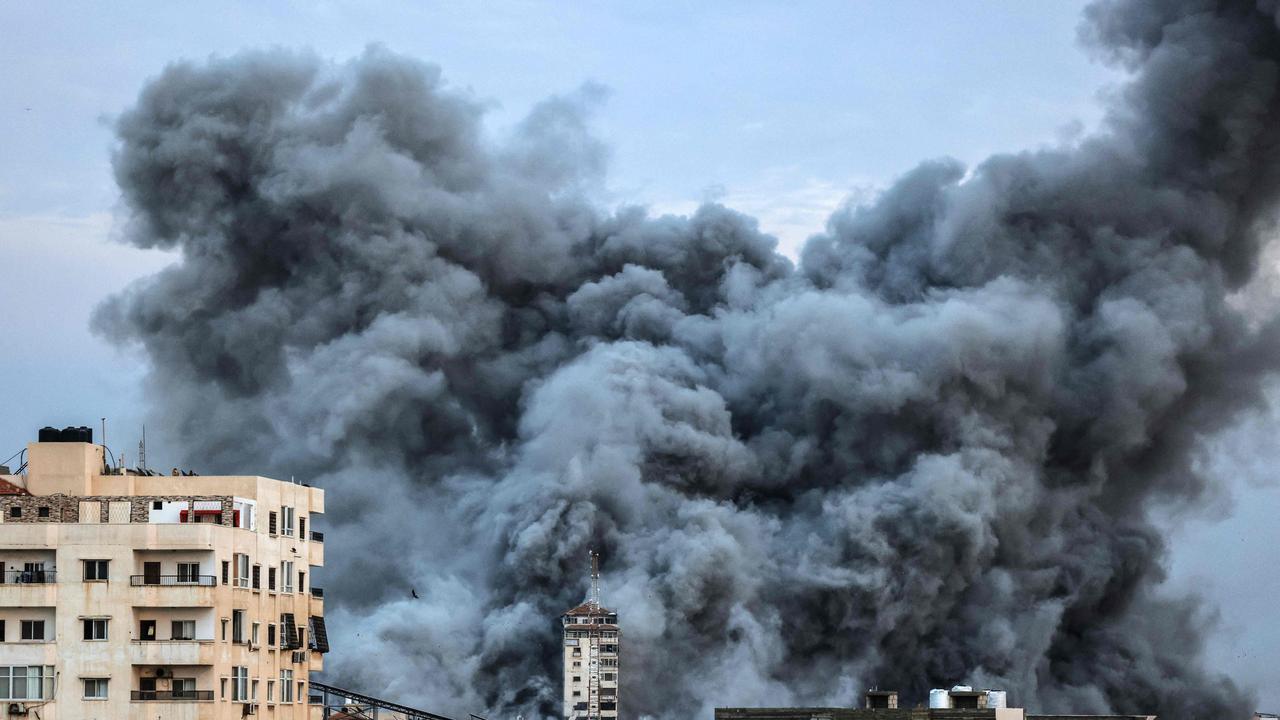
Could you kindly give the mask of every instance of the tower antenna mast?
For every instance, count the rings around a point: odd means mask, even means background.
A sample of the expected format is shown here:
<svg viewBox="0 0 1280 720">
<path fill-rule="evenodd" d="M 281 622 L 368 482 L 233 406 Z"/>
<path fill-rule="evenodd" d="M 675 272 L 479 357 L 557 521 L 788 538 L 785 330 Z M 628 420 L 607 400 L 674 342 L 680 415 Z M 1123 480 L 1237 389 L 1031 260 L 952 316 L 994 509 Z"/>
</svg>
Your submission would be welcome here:
<svg viewBox="0 0 1280 720">
<path fill-rule="evenodd" d="M 590 600 L 597 608 L 600 607 L 599 571 L 598 564 L 598 554 L 593 550 L 590 551 L 591 569 L 591 591 Z"/>
</svg>

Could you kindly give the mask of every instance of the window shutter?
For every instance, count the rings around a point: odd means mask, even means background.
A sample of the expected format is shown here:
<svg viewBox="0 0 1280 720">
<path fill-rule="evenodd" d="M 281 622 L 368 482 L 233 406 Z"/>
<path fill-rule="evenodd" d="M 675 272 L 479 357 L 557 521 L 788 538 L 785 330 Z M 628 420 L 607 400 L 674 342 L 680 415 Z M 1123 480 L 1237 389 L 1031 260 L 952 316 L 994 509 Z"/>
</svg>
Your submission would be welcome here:
<svg viewBox="0 0 1280 720">
<path fill-rule="evenodd" d="M 273 511 L 269 513 L 269 521 L 268 526 L 269 534 L 273 535 L 277 535 L 277 513 Z"/>
<path fill-rule="evenodd" d="M 229 568 L 230 564 L 229 561 L 222 561 L 222 584 L 225 585 L 229 584 Z"/>
<path fill-rule="evenodd" d="M 320 653 L 328 653 L 330 648 L 324 618 L 321 616 L 310 616 L 310 648 Z"/>
</svg>

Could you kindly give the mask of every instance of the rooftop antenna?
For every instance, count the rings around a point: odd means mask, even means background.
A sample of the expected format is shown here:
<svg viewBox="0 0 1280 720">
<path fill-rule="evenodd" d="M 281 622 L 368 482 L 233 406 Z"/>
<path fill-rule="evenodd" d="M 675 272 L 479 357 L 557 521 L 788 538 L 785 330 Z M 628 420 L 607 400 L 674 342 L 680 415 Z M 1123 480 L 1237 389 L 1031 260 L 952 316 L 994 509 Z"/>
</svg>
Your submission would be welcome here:
<svg viewBox="0 0 1280 720">
<path fill-rule="evenodd" d="M 101 443 L 105 451 L 107 447 L 106 419 L 105 417 L 104 417 L 101 418 L 102 430 L 102 434 Z M 105 463 L 105 456 L 104 458 L 104 465 Z"/>
<path fill-rule="evenodd" d="M 591 563 L 591 593 L 589 602 L 598 608 L 600 607 L 599 568 L 598 567 L 598 554 L 593 550 L 589 551 Z"/>
<path fill-rule="evenodd" d="M 142 437 L 139 443 L 138 453 L 139 463 L 139 467 L 145 472 L 147 468 L 146 466 L 145 443 L 145 423 L 142 427 Z"/>
</svg>

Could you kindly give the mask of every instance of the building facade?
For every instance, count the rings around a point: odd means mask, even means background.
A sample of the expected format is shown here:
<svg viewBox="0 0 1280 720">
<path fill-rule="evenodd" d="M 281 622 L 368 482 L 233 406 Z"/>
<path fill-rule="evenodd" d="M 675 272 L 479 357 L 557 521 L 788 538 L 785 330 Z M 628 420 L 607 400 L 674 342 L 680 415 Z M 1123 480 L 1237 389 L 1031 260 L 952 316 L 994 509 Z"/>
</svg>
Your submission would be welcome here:
<svg viewBox="0 0 1280 720">
<path fill-rule="evenodd" d="M 600 601 L 597 556 L 592 553 L 591 593 L 587 601 L 568 611 L 562 616 L 564 673 L 563 696 L 564 717 L 568 720 L 614 720 L 618 717 L 619 685 L 620 632 L 617 613 L 603 606 Z"/>
<path fill-rule="evenodd" d="M 292 720 L 308 717 L 308 674 L 321 670 L 328 642 L 323 616 L 323 592 L 310 585 L 311 567 L 324 565 L 323 536 L 307 528 L 325 508 L 321 489 L 254 476 L 163 475 L 107 468 L 102 446 L 82 441 L 43 441 L 53 433 L 41 432 L 42 442 L 28 444 L 25 473 L 0 476 L 0 712 L 52 720 L 160 719 L 201 720 L 254 716 Z"/>
</svg>

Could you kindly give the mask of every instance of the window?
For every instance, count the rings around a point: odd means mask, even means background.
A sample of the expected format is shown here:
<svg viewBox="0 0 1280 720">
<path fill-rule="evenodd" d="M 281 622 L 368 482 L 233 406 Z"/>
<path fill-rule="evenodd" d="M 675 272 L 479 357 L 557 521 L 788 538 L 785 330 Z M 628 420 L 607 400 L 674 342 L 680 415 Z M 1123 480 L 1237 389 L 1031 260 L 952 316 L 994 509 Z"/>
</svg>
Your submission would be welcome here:
<svg viewBox="0 0 1280 720">
<path fill-rule="evenodd" d="M 273 511 L 269 513 L 269 519 L 268 528 L 269 534 L 273 536 L 277 534 L 277 513 Z"/>
<path fill-rule="evenodd" d="M 41 620 L 21 620 L 21 639 L 25 641 L 40 640 L 45 640 L 45 621 Z"/>
<path fill-rule="evenodd" d="M 239 666 L 232 666 L 232 701 L 245 701 L 248 697 L 248 682 L 247 667 Z"/>
<path fill-rule="evenodd" d="M 272 591 L 276 590 L 276 568 L 272 567 L 268 569 L 268 590 Z"/>
<path fill-rule="evenodd" d="M 575 669 L 579 669 L 581 665 L 580 661 L 574 661 L 571 666 Z"/>
<path fill-rule="evenodd" d="M 276 624 L 268 624 L 267 629 L 267 647 L 274 647 L 276 640 Z"/>
<path fill-rule="evenodd" d="M 199 563 L 181 562 L 177 564 L 177 583 L 195 583 L 199 582 Z"/>
<path fill-rule="evenodd" d="M 301 515 L 298 519 L 299 537 L 302 540 L 306 540 L 306 517 Z"/>
<path fill-rule="evenodd" d="M 306 573 L 302 571 L 299 571 L 298 576 L 298 592 L 305 593 L 306 591 L 306 586 L 305 579 Z"/>
<path fill-rule="evenodd" d="M 613 673 L 604 673 L 602 678 L 606 681 L 612 681 L 616 678 L 615 677 Z"/>
<path fill-rule="evenodd" d="M 294 569 L 294 561 L 285 561 L 281 563 L 281 572 L 282 592 L 290 593 L 294 591 L 292 586 Z"/>
<path fill-rule="evenodd" d="M 0 666 L 0 700 L 28 700 L 51 699 L 53 695 L 53 666 Z"/>
<path fill-rule="evenodd" d="M 221 618 L 221 640 L 225 642 L 228 638 L 228 622 L 229 622 L 227 618 Z"/>
<path fill-rule="evenodd" d="M 4 620 L 0 619 L 0 642 L 5 642 L 5 624 Z"/>
<path fill-rule="evenodd" d="M 581 677 L 579 676 L 573 676 L 572 678 L 572 682 L 581 682 Z"/>
<path fill-rule="evenodd" d="M 98 641 L 107 640 L 108 619 L 95 619 L 91 618 L 83 620 L 83 639 L 89 641 Z"/>
<path fill-rule="evenodd" d="M 261 571 L 261 565 L 255 564 L 252 568 L 252 574 L 251 587 L 255 590 L 260 589 Z"/>
<path fill-rule="evenodd" d="M 228 678 L 222 677 L 220 680 L 220 692 L 219 697 L 225 700 L 227 696 L 227 684 Z"/>
<path fill-rule="evenodd" d="M 252 703 L 257 703 L 258 699 L 259 680 L 255 678 L 251 682 L 251 692 L 250 699 Z"/>
<path fill-rule="evenodd" d="M 252 623 L 250 639 L 251 645 L 258 646 L 260 634 L 259 636 L 260 623 L 256 621 Z"/>
<path fill-rule="evenodd" d="M 581 692 L 577 690 L 573 690 L 575 691 L 572 691 L 572 696 L 575 697 L 579 697 L 581 696 Z"/>
<path fill-rule="evenodd" d="M 306 697 L 305 688 L 305 682 L 301 681 L 297 681 L 297 692 L 295 696 L 296 701 L 302 701 L 302 699 Z"/>
<path fill-rule="evenodd" d="M 83 577 L 84 581 L 104 581 L 108 580 L 108 576 L 109 560 L 83 560 Z"/>
<path fill-rule="evenodd" d="M 232 642 L 238 644 L 245 643 L 245 610 L 232 610 Z"/>
<path fill-rule="evenodd" d="M 280 673 L 280 694 L 281 692 L 280 702 L 285 703 L 293 702 L 293 669 L 286 670 L 282 669 Z"/>
<path fill-rule="evenodd" d="M 270 703 L 274 702 L 274 689 L 275 681 L 270 679 L 267 682 L 267 702 Z"/>
<path fill-rule="evenodd" d="M 105 700 L 108 696 L 108 680 L 104 678 L 85 678 L 83 681 L 83 698 L 87 700 Z"/>
<path fill-rule="evenodd" d="M 281 534 L 285 536 L 292 536 L 294 531 L 295 521 L 295 510 L 291 507 L 281 507 Z M 282 693 L 285 691 L 282 688 Z"/>
<path fill-rule="evenodd" d="M 196 699 L 196 678 L 178 678 L 176 677 L 171 680 L 172 685 L 173 699 Z"/>
<path fill-rule="evenodd" d="M 157 621 L 153 619 L 142 619 L 139 624 L 139 639 L 142 641 L 156 641 L 156 635 Z"/>
<path fill-rule="evenodd" d="M 229 584 L 229 569 L 230 565 L 229 561 L 222 561 L 222 584 L 225 585 Z"/>
<path fill-rule="evenodd" d="M 50 517 L 50 507 L 46 506 L 40 506 L 38 509 L 38 517 L 42 518 L 46 518 Z"/>
<path fill-rule="evenodd" d="M 9 514 L 11 518 L 20 518 L 22 515 L 22 508 L 18 506 L 11 506 Z"/>
<path fill-rule="evenodd" d="M 152 502 L 152 509 L 157 511 L 163 510 L 164 505 L 162 501 L 157 500 Z"/>
<path fill-rule="evenodd" d="M 195 640 L 195 621 L 191 620 L 173 620 L 171 623 L 171 640 Z"/>
<path fill-rule="evenodd" d="M 250 569 L 249 559 L 247 554 L 236 553 L 234 556 L 236 573 L 235 578 L 235 587 L 246 588 L 249 586 L 249 581 Z"/>
</svg>

